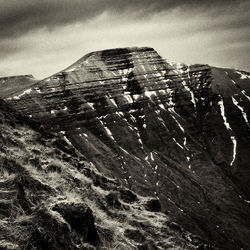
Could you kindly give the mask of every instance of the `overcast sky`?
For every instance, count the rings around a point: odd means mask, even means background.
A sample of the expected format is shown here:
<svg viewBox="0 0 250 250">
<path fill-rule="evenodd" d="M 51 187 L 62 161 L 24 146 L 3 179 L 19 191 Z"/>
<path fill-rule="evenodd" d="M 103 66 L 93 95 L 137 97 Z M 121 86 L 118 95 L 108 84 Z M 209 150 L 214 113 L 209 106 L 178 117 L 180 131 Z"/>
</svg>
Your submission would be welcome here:
<svg viewBox="0 0 250 250">
<path fill-rule="evenodd" d="M 147 46 L 155 48 L 162 57 L 175 61 L 189 63 L 207 63 L 215 66 L 239 68 L 250 71 L 250 1 L 242 0 L 235 1 L 231 0 L 145 0 L 0 0 L 0 76 L 23 74 L 32 74 L 38 78 L 43 78 L 65 68 L 89 52 L 97 50 L 120 47 L 137 46 Z"/>
</svg>

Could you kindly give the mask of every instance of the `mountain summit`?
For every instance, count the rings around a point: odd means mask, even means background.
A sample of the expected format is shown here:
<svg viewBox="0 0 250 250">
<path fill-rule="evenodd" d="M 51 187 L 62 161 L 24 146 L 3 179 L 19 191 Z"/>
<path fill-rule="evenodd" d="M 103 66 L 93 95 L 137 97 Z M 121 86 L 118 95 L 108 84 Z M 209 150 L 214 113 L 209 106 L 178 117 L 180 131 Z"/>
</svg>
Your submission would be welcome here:
<svg viewBox="0 0 250 250">
<path fill-rule="evenodd" d="M 250 73 L 238 70 L 217 68 L 206 65 L 187 65 L 164 60 L 153 48 L 139 47 L 114 49 L 94 52 L 88 54 L 66 69 L 26 88 L 14 93 L 5 92 L 3 99 L 19 113 L 37 122 L 45 131 L 49 131 L 65 141 L 107 178 L 115 179 L 123 187 L 143 197 L 149 196 L 159 202 L 162 213 L 186 230 L 221 249 L 247 249 L 250 244 L 250 216 L 250 166 L 249 161 L 250 143 Z M 167 247 L 155 244 L 156 249 Z M 148 246 L 142 249 L 155 249 Z M 139 230 L 149 230 L 146 227 Z M 183 249 L 189 248 L 183 245 Z"/>
</svg>

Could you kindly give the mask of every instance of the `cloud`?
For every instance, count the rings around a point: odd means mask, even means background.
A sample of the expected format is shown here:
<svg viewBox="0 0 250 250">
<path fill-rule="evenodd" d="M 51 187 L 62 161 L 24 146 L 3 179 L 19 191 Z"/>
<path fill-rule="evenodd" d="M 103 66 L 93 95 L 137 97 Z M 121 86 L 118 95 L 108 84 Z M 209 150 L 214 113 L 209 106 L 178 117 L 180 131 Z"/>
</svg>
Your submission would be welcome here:
<svg viewBox="0 0 250 250">
<path fill-rule="evenodd" d="M 1 38 L 20 36 L 29 31 L 40 28 L 55 29 L 56 27 L 78 22 L 86 22 L 105 12 L 108 12 L 112 15 L 123 15 L 144 18 L 150 18 L 150 16 L 160 12 L 164 12 L 176 8 L 183 8 L 187 9 L 200 8 L 207 9 L 212 8 L 223 7 L 224 11 L 230 7 L 238 6 L 246 1 L 243 0 L 239 1 L 230 0 L 226 1 L 222 0 L 202 0 L 204 1 L 196 0 L 153 0 L 103 0 L 76 0 L 72 1 L 64 0 L 21 0 L 0 0 L 0 34 Z"/>
<path fill-rule="evenodd" d="M 248 22 L 250 14 L 248 1 L 220 1 L 203 1 L 193 0 L 189 1 L 131 0 L 109 0 L 103 1 L 91 0 L 58 1 L 52 0 L 34 1 L 0 0 L 0 71 L 0 75 L 25 74 L 31 73 L 40 78 L 47 76 L 65 68 L 85 54 L 97 50 L 119 47 L 136 46 L 152 46 L 164 57 L 176 61 L 191 63 L 208 63 L 215 66 L 234 67 L 245 69 L 250 69 L 250 63 L 248 57 L 250 50 L 250 32 Z"/>
</svg>

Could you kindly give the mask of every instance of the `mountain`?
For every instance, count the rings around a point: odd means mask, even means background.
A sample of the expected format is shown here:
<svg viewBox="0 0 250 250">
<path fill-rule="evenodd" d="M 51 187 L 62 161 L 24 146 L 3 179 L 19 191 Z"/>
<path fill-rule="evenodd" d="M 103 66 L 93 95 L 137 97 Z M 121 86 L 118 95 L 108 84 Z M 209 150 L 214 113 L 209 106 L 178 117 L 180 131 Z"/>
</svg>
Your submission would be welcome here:
<svg viewBox="0 0 250 250">
<path fill-rule="evenodd" d="M 161 212 L 161 206 L 157 199 L 150 197 L 142 197 L 121 186 L 119 180 L 107 178 L 97 171 L 94 165 L 79 154 L 71 144 L 67 143 L 67 139 L 44 130 L 43 126 L 19 114 L 0 99 L 0 164 L 0 249 L 168 249 L 215 249 L 196 236 L 186 231 L 179 225 L 171 221 L 168 216 Z"/>
<path fill-rule="evenodd" d="M 19 75 L 17 76 L 12 76 L 4 77 L 0 77 L 0 87 L 1 91 L 0 94 L 0 98 L 4 98 L 6 96 L 13 96 L 18 92 L 23 91 L 31 86 L 33 86 L 39 80 L 37 80 L 32 76 L 34 75 Z"/>
<path fill-rule="evenodd" d="M 249 161 L 250 143 L 249 122 L 250 118 L 250 73 L 239 70 L 217 68 L 206 65 L 186 65 L 164 60 L 154 49 L 146 47 L 140 48 L 135 47 L 91 52 L 66 69 L 27 88 L 21 88 L 12 95 L 5 93 L 3 97 L 7 103 L 24 116 L 31 118 L 42 125 L 43 129 L 63 138 L 101 173 L 108 178 L 117 179 L 122 186 L 131 190 L 139 196 L 151 196 L 160 202 L 162 212 L 186 230 L 213 244 L 220 249 L 248 249 L 250 244 L 249 236 L 250 232 L 250 165 Z"/>
</svg>

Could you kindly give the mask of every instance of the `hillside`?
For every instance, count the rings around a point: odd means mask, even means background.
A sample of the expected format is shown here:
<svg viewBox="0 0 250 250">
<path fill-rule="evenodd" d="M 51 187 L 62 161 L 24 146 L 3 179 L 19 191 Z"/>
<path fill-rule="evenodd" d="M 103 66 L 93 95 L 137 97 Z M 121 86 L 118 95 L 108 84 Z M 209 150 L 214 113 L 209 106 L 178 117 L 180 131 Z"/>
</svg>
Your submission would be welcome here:
<svg viewBox="0 0 250 250">
<path fill-rule="evenodd" d="M 187 232 L 180 226 L 170 221 L 168 216 L 161 213 L 159 201 L 149 197 L 140 197 L 120 185 L 118 180 L 109 179 L 98 173 L 93 164 L 80 156 L 70 144 L 63 138 L 50 133 L 46 133 L 41 125 L 18 114 L 4 102 L 0 99 L 0 160 L 1 164 L 0 191 L 0 249 L 92 249 L 96 248 L 101 249 L 195 249 L 199 248 L 212 249 L 199 238 Z"/>
<path fill-rule="evenodd" d="M 37 80 L 31 75 L 20 75 L 16 76 L 12 76 L 4 77 L 0 77 L 0 87 L 1 91 L 0 94 L 0 98 L 3 98 L 7 96 L 9 97 L 12 96 L 16 96 L 18 92 L 19 94 L 21 91 L 21 93 L 31 86 L 33 86 L 39 80 Z"/>
<path fill-rule="evenodd" d="M 29 117 L 42 124 L 43 128 L 65 138 L 79 154 L 94 165 L 98 171 L 109 178 L 117 179 L 122 186 L 132 190 L 139 196 L 159 199 L 164 214 L 187 230 L 207 241 L 211 242 L 220 249 L 248 249 L 250 229 L 250 167 L 249 163 L 250 139 L 249 126 L 250 108 L 250 74 L 239 70 L 215 68 L 208 65 L 185 65 L 165 60 L 152 48 L 140 48 L 134 47 L 93 52 L 85 56 L 71 66 L 62 71 L 12 95 L 4 95 L 5 100 L 24 116 Z"/>
</svg>

